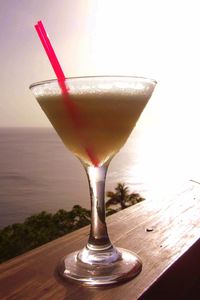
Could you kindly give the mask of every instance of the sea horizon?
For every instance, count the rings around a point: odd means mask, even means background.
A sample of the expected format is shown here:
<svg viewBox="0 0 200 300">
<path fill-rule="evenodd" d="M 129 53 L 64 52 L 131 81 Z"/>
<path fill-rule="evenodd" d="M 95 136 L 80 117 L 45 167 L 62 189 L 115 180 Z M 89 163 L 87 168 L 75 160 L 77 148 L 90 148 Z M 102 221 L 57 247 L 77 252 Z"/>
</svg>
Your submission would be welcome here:
<svg viewBox="0 0 200 300">
<path fill-rule="evenodd" d="M 0 137 L 1 141 L 0 150 L 1 155 L 0 160 L 0 228 L 18 222 L 23 222 L 25 218 L 33 214 L 38 213 L 43 210 L 53 213 L 60 209 L 70 210 L 73 206 L 77 204 L 87 208 L 90 207 L 88 183 L 84 169 L 79 161 L 62 143 L 52 127 L 0 127 Z M 130 186 L 126 179 L 125 169 L 123 173 L 120 166 L 119 175 L 116 167 L 113 168 L 111 163 L 108 173 L 106 184 L 106 191 L 114 189 L 118 182 L 123 182 Z M 134 191 L 138 191 L 138 187 L 141 183 L 136 183 L 137 187 Z M 124 159 L 122 154 L 122 160 Z"/>
<path fill-rule="evenodd" d="M 65 147 L 53 128 L 49 127 L 0 127 L 0 228 L 15 223 L 22 222 L 30 215 L 45 211 L 54 213 L 60 209 L 70 210 L 76 204 L 89 209 L 90 205 L 88 184 L 86 174 L 79 160 Z M 161 199 L 161 197 L 166 196 L 185 180 L 184 173 L 180 170 L 177 178 L 176 171 L 172 174 L 170 169 L 166 169 L 167 162 L 161 158 L 160 162 L 157 154 L 161 152 L 156 143 L 157 138 L 150 134 L 151 128 L 143 130 L 142 126 L 136 128 L 129 138 L 126 144 L 113 159 L 109 167 L 106 182 L 106 191 L 113 191 L 119 181 L 126 184 L 131 192 L 136 192 L 145 198 L 153 197 L 155 199 Z"/>
</svg>

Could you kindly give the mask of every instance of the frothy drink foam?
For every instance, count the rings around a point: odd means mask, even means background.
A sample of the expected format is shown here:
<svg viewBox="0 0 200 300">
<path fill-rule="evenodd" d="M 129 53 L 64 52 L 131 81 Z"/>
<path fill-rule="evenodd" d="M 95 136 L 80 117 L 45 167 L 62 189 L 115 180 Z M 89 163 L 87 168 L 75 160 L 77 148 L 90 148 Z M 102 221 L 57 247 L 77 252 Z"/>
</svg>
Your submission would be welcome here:
<svg viewBox="0 0 200 300">
<path fill-rule="evenodd" d="M 100 90 L 95 91 L 87 91 L 87 90 L 80 92 L 73 91 L 66 96 L 75 104 L 82 122 L 78 129 L 74 125 L 67 108 L 64 96 L 60 94 L 42 95 L 37 98 L 38 102 L 66 146 L 69 149 L 78 157 L 86 163 L 90 165 L 91 163 L 85 149 L 88 144 L 101 165 L 107 161 L 123 146 L 135 125 L 149 98 L 149 95 L 144 94 L 134 93 L 133 90 L 127 90 L 124 92 L 113 89 L 109 90 Z"/>
</svg>

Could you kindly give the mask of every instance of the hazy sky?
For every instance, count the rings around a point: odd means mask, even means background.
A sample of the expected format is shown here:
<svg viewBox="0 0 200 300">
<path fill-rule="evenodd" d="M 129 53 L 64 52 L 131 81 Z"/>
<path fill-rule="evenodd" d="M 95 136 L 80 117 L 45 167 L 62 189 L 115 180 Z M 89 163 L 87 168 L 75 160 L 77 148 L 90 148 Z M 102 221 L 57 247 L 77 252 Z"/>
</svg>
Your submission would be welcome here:
<svg viewBox="0 0 200 300">
<path fill-rule="evenodd" d="M 170 0 L 164 1 L 154 0 L 30 0 L 0 0 L 0 61 L 1 71 L 0 76 L 1 88 L 0 111 L 0 126 L 48 126 L 49 124 L 28 88 L 32 82 L 54 78 L 55 76 L 34 29 L 34 24 L 41 19 L 44 23 L 65 73 L 68 76 L 93 75 L 102 75 L 106 74 L 115 75 L 138 75 L 155 78 L 159 83 L 156 89 L 149 111 L 148 119 L 154 114 L 164 125 L 174 124 L 183 129 L 182 134 L 189 127 L 190 131 L 195 133 L 199 122 L 199 87 L 200 49 L 199 34 L 200 24 L 198 0 Z"/>
</svg>

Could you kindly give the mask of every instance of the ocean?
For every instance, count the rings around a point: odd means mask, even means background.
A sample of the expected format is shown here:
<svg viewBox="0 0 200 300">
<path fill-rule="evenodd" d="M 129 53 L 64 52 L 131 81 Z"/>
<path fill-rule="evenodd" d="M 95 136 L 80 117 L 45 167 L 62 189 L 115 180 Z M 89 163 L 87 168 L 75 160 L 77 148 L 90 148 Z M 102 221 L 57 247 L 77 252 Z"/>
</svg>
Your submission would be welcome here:
<svg viewBox="0 0 200 300">
<path fill-rule="evenodd" d="M 89 209 L 90 205 L 88 186 L 85 172 L 79 160 L 68 151 L 52 128 L 0 128 L 0 228 L 14 223 L 21 222 L 27 217 L 35 213 L 39 213 L 43 210 L 50 212 L 55 212 L 60 209 L 70 210 L 76 203 Z M 151 196 L 160 197 L 164 190 L 169 192 L 169 183 L 166 187 L 166 182 L 163 177 L 165 172 L 165 180 L 166 178 L 166 171 L 159 169 L 160 162 L 157 154 L 160 150 L 158 146 L 150 137 L 147 131 L 146 135 L 140 130 L 135 131 L 130 137 L 126 145 L 116 156 L 111 163 L 109 167 L 106 184 L 106 191 L 113 190 L 117 183 L 120 182 L 126 183 L 131 192 L 139 192 L 142 196 L 147 197 Z M 157 157 L 157 164 L 153 163 L 152 153 Z"/>
</svg>

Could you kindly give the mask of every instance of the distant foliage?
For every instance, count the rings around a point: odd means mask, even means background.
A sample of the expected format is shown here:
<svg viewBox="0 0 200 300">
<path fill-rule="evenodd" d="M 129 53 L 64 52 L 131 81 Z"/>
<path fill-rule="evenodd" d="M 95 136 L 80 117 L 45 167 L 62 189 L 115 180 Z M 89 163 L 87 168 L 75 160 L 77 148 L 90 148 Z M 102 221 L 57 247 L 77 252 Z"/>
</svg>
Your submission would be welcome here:
<svg viewBox="0 0 200 300">
<path fill-rule="evenodd" d="M 90 211 L 76 204 L 71 211 L 68 211 L 61 209 L 54 214 L 43 211 L 39 214 L 35 214 L 29 217 L 22 223 L 10 225 L 0 230 L 0 263 L 30 250 L 82 227 L 90 224 Z M 144 200 L 139 194 L 135 193 L 129 194 L 129 191 L 125 184 L 118 183 L 117 187 L 115 188 L 115 192 L 107 192 L 108 199 L 106 203 L 107 215 L 112 214 L 120 210 Z"/>
<path fill-rule="evenodd" d="M 20 254 L 24 253 L 30 250 L 48 242 L 68 233 L 80 228 L 90 223 L 90 211 L 76 204 L 70 212 L 61 209 L 57 213 L 53 214 L 42 211 L 41 213 L 33 215 L 29 217 L 22 223 L 10 225 L 1 230 L 0 231 L 0 263 Z"/>
</svg>

